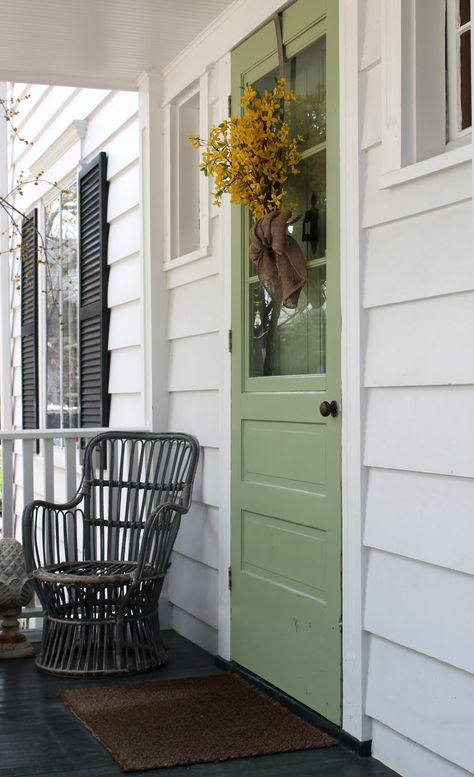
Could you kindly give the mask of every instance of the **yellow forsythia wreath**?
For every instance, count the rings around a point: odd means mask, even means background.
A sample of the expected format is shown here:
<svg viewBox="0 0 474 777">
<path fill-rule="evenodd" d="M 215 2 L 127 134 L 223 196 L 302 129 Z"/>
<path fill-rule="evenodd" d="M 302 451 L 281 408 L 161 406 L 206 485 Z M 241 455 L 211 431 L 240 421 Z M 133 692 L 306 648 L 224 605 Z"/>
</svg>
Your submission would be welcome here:
<svg viewBox="0 0 474 777">
<path fill-rule="evenodd" d="M 241 102 L 243 111 L 241 116 L 233 116 L 211 128 L 209 139 L 204 140 L 196 136 L 188 136 L 193 148 L 203 147 L 201 170 L 206 176 L 213 176 L 215 180 L 214 203 L 219 207 L 224 193 L 230 193 L 231 203 L 246 205 L 255 219 L 262 218 L 272 212 L 281 209 L 286 192 L 284 185 L 290 173 L 299 173 L 297 166 L 299 160 L 298 145 L 300 137 L 290 138 L 289 124 L 282 119 L 282 106 L 285 101 L 293 101 L 297 98 L 292 91 L 286 90 L 286 79 L 279 79 L 272 91 L 265 91 L 262 97 L 251 85 L 245 88 Z"/>
</svg>

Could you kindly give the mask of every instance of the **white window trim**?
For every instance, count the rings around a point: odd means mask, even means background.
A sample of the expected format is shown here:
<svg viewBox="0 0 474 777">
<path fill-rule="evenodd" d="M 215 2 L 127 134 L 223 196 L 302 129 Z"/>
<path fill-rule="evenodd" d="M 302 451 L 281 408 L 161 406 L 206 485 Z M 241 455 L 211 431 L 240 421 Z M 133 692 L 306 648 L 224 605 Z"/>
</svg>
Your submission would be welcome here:
<svg viewBox="0 0 474 777">
<path fill-rule="evenodd" d="M 461 27 L 458 25 L 457 12 L 459 0 L 447 0 L 446 10 L 447 30 L 447 72 L 448 80 L 447 84 L 448 126 L 448 136 L 450 141 L 455 141 L 461 138 L 471 135 L 472 128 L 468 127 L 463 130 L 460 129 L 461 123 L 461 112 L 460 89 L 461 85 L 460 70 L 460 37 L 462 32 L 471 29 L 471 21 Z"/>
<path fill-rule="evenodd" d="M 200 76 L 197 84 L 186 89 L 170 102 L 163 106 L 164 162 L 163 166 L 164 178 L 164 255 L 163 270 L 168 271 L 208 256 L 210 251 L 209 240 L 210 229 L 209 224 L 210 214 L 209 187 L 208 178 L 200 174 L 199 181 L 200 213 L 199 222 L 199 247 L 193 251 L 180 256 L 172 257 L 172 185 L 171 171 L 173 148 L 171 133 L 172 119 L 172 113 L 193 96 L 199 93 L 199 135 L 203 138 L 207 137 L 209 129 L 208 71 Z M 202 160 L 202 149 L 199 153 L 199 160 Z"/>
<path fill-rule="evenodd" d="M 429 75 L 440 87 L 435 95 L 424 95 L 427 74 L 434 61 L 424 61 L 423 57 L 430 59 L 436 40 L 444 45 L 444 0 L 437 0 L 436 8 L 430 4 L 430 0 L 413 0 L 408 5 L 402 0 L 382 0 L 382 174 L 379 180 L 379 188 L 384 189 L 458 165 L 470 159 L 468 144 L 471 136 L 470 130 L 466 131 L 465 136 L 451 143 L 446 143 L 445 57 L 435 59 L 434 63 L 438 69 L 437 73 Z M 429 38 L 431 47 L 423 46 L 424 36 Z M 427 24 L 417 26 L 417 15 Z M 437 12 L 429 14 L 431 8 Z M 423 107 L 423 99 L 428 100 Z"/>
<path fill-rule="evenodd" d="M 46 294 L 42 292 L 46 291 L 46 268 L 42 265 L 40 277 L 40 295 L 38 317 L 38 325 L 39 373 L 38 377 L 40 382 L 39 392 L 40 414 L 42 421 L 42 428 L 47 429 L 47 407 L 47 373 L 48 369 L 47 358 L 48 358 L 46 337 L 47 325 Z M 46 229 L 45 209 L 54 199 L 60 195 L 61 190 L 66 189 L 73 182 L 77 185 L 77 177 L 81 168 L 77 167 L 62 179 L 57 188 L 50 189 L 37 204 L 38 210 L 38 227 L 44 241 L 46 241 L 45 229 Z M 61 446 L 54 445 L 55 464 L 62 466 L 65 461 L 65 448 L 61 443 Z M 65 427 L 58 427 L 58 437 L 61 437 L 61 432 Z M 77 199 L 77 211 L 79 206 Z"/>
<path fill-rule="evenodd" d="M 436 173 L 471 161 L 472 157 L 472 149 L 470 144 L 466 143 L 457 147 L 450 148 L 444 153 L 419 162 L 414 163 L 396 170 L 382 174 L 379 178 L 378 185 L 380 189 L 386 189 Z"/>
</svg>

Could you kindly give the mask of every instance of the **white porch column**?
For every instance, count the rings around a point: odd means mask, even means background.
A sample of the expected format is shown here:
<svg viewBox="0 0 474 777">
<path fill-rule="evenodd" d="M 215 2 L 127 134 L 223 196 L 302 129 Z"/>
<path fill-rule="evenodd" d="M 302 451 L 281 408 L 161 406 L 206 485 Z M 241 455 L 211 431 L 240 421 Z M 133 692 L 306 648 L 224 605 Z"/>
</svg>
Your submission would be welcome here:
<svg viewBox="0 0 474 777">
<path fill-rule="evenodd" d="M 12 400 L 11 367 L 10 314 L 10 292 L 9 247 L 8 231 L 9 224 L 8 217 L 4 209 L 0 207 L 0 394 L 1 428 L 6 431 L 12 428 Z M 1 115 L 0 120 L 0 194 L 4 196 L 8 191 L 7 123 Z M 6 83 L 0 81 L 0 99 L 6 99 Z"/>
<path fill-rule="evenodd" d="M 371 720 L 364 714 L 367 665 L 367 641 L 363 631 L 363 609 L 366 566 L 363 544 L 363 499 L 365 476 L 362 460 L 362 438 L 361 337 L 360 286 L 361 282 L 359 252 L 360 248 L 359 177 L 360 146 L 359 127 L 359 35 L 361 20 L 361 3 L 357 0 L 340 0 L 340 144 L 341 280 L 342 338 L 342 472 L 343 644 L 343 729 L 360 741 L 371 740 Z"/>
<path fill-rule="evenodd" d="M 162 125 L 162 76 L 143 73 L 138 82 L 139 99 L 141 208 L 143 273 L 142 298 L 143 306 L 143 321 L 145 408 L 146 426 L 154 431 L 168 431 L 168 324 L 166 279 L 163 270 L 163 248 L 164 244 L 163 227 L 163 148 Z"/>
</svg>

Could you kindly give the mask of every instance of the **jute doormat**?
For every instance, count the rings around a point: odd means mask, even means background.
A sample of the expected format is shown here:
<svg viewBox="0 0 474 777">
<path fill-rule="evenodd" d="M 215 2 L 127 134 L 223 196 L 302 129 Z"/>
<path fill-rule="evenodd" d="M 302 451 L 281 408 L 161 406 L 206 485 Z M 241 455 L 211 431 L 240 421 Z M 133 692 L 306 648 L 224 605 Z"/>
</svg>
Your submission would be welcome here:
<svg viewBox="0 0 474 777">
<path fill-rule="evenodd" d="M 72 712 L 91 732 L 108 751 L 124 771 L 135 771 L 198 763 L 221 761 L 235 758 L 315 748 L 329 747 L 336 744 L 332 738 L 296 716 L 265 694 L 234 675 L 225 673 L 203 677 L 185 678 L 166 681 L 84 688 L 61 691 L 59 695 Z"/>
</svg>

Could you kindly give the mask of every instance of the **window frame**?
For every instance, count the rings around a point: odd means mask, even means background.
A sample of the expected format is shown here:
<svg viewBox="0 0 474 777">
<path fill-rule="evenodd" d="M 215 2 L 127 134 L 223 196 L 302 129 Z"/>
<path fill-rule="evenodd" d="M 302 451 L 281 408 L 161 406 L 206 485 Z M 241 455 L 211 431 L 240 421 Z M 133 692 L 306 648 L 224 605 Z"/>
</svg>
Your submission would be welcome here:
<svg viewBox="0 0 474 777">
<path fill-rule="evenodd" d="M 207 70 L 196 80 L 171 100 L 163 106 L 164 166 L 164 271 L 171 270 L 209 255 L 210 207 L 209 182 L 205 176 L 199 175 L 198 191 L 199 195 L 199 245 L 193 250 L 187 253 L 178 253 L 173 257 L 173 249 L 176 212 L 179 213 L 176 197 L 176 188 L 172 175 L 179 167 L 179 161 L 177 157 L 177 148 L 173 130 L 180 107 L 197 94 L 199 95 L 199 135 L 203 138 L 207 137 L 209 130 L 209 94 L 208 73 Z M 196 165 L 199 169 L 202 157 L 202 150 L 196 153 Z"/>
<path fill-rule="evenodd" d="M 57 427 L 48 427 L 48 420 L 47 406 L 48 398 L 48 370 L 47 323 L 47 280 L 46 267 L 43 266 L 41 275 L 42 303 L 42 323 L 39 334 L 38 345 L 41 350 L 43 374 L 40 376 L 41 384 L 40 400 L 41 416 L 45 429 L 55 429 L 59 431 L 70 428 L 63 425 L 64 409 L 62 404 L 60 412 L 61 425 Z M 65 177 L 62 183 L 42 197 L 40 210 L 41 216 L 39 228 L 46 247 L 47 236 L 46 231 L 46 209 L 58 196 L 61 202 L 62 191 L 72 185 L 76 188 L 76 215 L 78 220 L 79 214 L 78 185 L 79 168 L 77 168 Z M 76 326 L 77 348 L 79 350 L 79 299 L 77 305 L 77 321 Z M 78 272 L 80 263 L 78 226 L 77 224 L 76 237 L 76 244 Z M 60 370 L 61 390 L 61 396 L 63 392 L 63 357 L 61 349 L 61 366 Z M 79 404 L 79 359 L 77 365 L 78 397 Z M 77 411 L 79 422 L 79 405 Z"/>
<path fill-rule="evenodd" d="M 472 135 L 472 124 L 464 129 L 460 129 L 462 122 L 461 91 L 461 55 L 460 51 L 461 35 L 472 29 L 472 22 L 471 17 L 468 22 L 461 26 L 459 8 L 460 0 L 446 0 L 446 51 L 447 73 L 447 136 L 448 146 Z M 472 31 L 471 33 L 471 51 L 472 49 Z"/>
<path fill-rule="evenodd" d="M 408 4 L 401 0 L 381 0 L 382 44 L 382 152 L 381 173 L 378 183 L 379 189 L 384 189 L 465 163 L 471 158 L 470 140 L 471 128 L 457 141 L 447 141 L 446 24 L 446 0 L 411 0 Z"/>
</svg>

